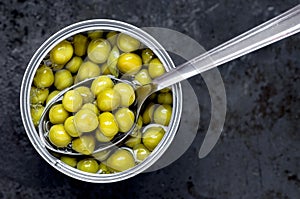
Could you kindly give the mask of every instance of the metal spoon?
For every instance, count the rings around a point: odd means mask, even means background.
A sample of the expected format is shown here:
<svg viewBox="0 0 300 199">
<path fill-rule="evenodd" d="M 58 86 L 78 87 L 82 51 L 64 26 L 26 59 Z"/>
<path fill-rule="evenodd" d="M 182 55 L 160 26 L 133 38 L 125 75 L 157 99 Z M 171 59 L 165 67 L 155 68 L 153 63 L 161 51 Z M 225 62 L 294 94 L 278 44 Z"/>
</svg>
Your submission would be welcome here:
<svg viewBox="0 0 300 199">
<path fill-rule="evenodd" d="M 181 65 L 159 77 L 153 80 L 152 83 L 142 86 L 133 81 L 122 80 L 112 77 L 115 81 L 119 81 L 127 83 L 131 85 L 135 88 L 136 98 L 136 121 L 142 106 L 147 97 L 155 92 L 206 71 L 237 58 L 261 48 L 299 32 L 300 28 L 300 4 L 282 14 L 236 37 L 201 55 Z M 67 151 L 54 148 L 47 139 L 48 123 L 46 116 L 50 108 L 56 103 L 62 100 L 62 95 L 69 90 L 84 84 L 89 84 L 96 78 L 91 78 L 77 84 L 60 92 L 56 97 L 52 99 L 44 109 L 39 126 L 39 131 L 40 137 L 45 146 L 50 150 L 59 153 L 73 155 L 82 155 L 72 151 Z M 116 137 L 108 144 L 100 146 L 93 152 L 96 153 L 117 145 L 123 141 L 127 136 L 131 134 L 134 129 L 135 124 L 128 132 Z M 216 140 L 210 140 L 210 142 L 214 142 Z M 208 147 L 211 144 L 207 143 Z M 212 139 L 219 139 L 216 137 Z"/>
</svg>

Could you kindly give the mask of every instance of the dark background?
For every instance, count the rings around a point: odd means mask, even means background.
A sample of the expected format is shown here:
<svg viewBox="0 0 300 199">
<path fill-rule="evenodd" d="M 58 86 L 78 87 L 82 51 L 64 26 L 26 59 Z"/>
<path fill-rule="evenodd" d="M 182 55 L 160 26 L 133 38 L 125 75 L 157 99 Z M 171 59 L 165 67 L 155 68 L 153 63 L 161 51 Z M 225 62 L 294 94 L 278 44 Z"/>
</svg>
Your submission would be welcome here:
<svg viewBox="0 0 300 199">
<path fill-rule="evenodd" d="M 156 172 L 141 174 L 125 181 L 109 184 L 91 184 L 72 179 L 57 171 L 45 162 L 33 148 L 23 128 L 19 108 L 19 95 L 22 77 L 29 60 L 40 45 L 52 34 L 64 27 L 78 21 L 95 18 L 105 18 L 116 19 L 130 23 L 139 27 L 152 26 L 170 28 L 188 35 L 196 40 L 207 49 L 211 48 L 267 20 L 296 5 L 300 1 L 292 0 L 281 1 L 265 0 L 205 0 L 133 1 L 120 0 L 108 1 L 87 0 L 83 1 L 66 0 L 54 1 L 8 1 L 0 0 L 0 68 L 0 103 L 1 107 L 0 120 L 0 158 L 0 198 L 159 198 L 191 198 L 204 199 L 213 198 L 217 199 L 236 198 L 251 199 L 255 198 L 268 199 L 274 198 L 285 199 L 300 199 L 300 142 L 299 123 L 300 109 L 299 105 L 300 93 L 300 36 L 296 35 L 219 67 L 225 85 L 227 97 L 227 116 L 222 136 L 212 152 L 204 159 L 198 159 L 198 151 L 208 125 L 209 111 L 202 111 L 200 126 L 197 137 L 186 153 L 179 159 L 169 166 Z M 206 110 L 209 105 L 209 98 L 201 96 L 199 92 L 207 93 L 205 84 L 197 76 L 189 81 L 198 93 L 200 110 Z"/>
</svg>

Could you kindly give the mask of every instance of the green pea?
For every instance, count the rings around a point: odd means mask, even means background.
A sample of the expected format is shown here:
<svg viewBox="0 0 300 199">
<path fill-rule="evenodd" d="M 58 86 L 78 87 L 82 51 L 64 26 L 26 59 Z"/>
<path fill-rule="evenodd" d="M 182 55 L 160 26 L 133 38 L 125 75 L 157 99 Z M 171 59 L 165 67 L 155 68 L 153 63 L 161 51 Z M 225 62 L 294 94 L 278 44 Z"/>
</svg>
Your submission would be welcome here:
<svg viewBox="0 0 300 199">
<path fill-rule="evenodd" d="M 117 40 L 117 44 L 120 50 L 124 52 L 131 52 L 136 50 L 139 49 L 140 45 L 140 44 L 139 40 L 136 39 L 130 36 L 123 33 L 120 33 L 118 36 Z"/>
<path fill-rule="evenodd" d="M 164 67 L 158 58 L 154 58 L 156 59 L 151 60 L 148 67 L 148 71 L 151 78 L 155 78 L 160 76 L 165 73 L 165 69 Z"/>
<path fill-rule="evenodd" d="M 53 106 L 52 106 L 49 111 L 49 119 L 52 124 L 63 124 L 66 119 L 68 118 L 69 114 L 64 108 L 62 104 L 57 104 Z"/>
<path fill-rule="evenodd" d="M 55 74 L 54 86 L 59 90 L 63 90 L 64 89 L 71 86 L 73 83 L 73 78 L 71 72 L 65 69 L 64 69 L 57 71 Z"/>
<path fill-rule="evenodd" d="M 78 34 L 74 36 L 73 40 L 74 48 L 74 52 L 77 56 L 81 56 L 85 55 L 88 44 L 88 38 L 81 34 Z"/>
<path fill-rule="evenodd" d="M 75 126 L 74 121 L 74 116 L 71 116 L 67 118 L 64 123 L 64 127 L 66 131 L 70 136 L 75 137 L 79 137 L 81 134 L 77 129 Z"/>
<path fill-rule="evenodd" d="M 141 115 L 140 114 L 137 121 L 137 125 L 136 126 L 138 130 L 142 128 L 143 123 L 143 119 Z"/>
<path fill-rule="evenodd" d="M 108 88 L 112 88 L 114 84 L 112 80 L 107 76 L 101 75 L 103 76 L 100 76 L 94 80 L 93 81 L 91 86 L 91 90 L 96 97 L 101 91 L 102 91 Z"/>
<path fill-rule="evenodd" d="M 172 107 L 168 104 L 162 104 L 164 105 L 159 105 L 155 110 L 153 116 L 154 122 L 158 124 L 164 125 L 165 126 L 169 125 L 170 119 L 171 119 L 172 111 Z"/>
<path fill-rule="evenodd" d="M 100 142 L 108 142 L 112 140 L 114 136 L 106 136 L 101 132 L 100 128 L 97 128 L 95 132 L 96 139 Z"/>
<path fill-rule="evenodd" d="M 53 84 L 54 80 L 54 77 L 52 69 L 49 67 L 44 65 L 37 69 L 37 70 L 33 80 L 34 85 L 38 88 L 45 88 L 49 87 Z"/>
<path fill-rule="evenodd" d="M 86 155 L 88 155 L 92 154 L 95 148 L 95 140 L 94 136 L 90 135 L 84 135 L 77 138 L 72 141 L 72 149 L 78 152 L 79 153 Z"/>
<path fill-rule="evenodd" d="M 122 149 L 117 149 L 107 160 L 107 165 L 110 169 L 111 170 L 117 172 L 121 172 L 131 168 L 135 166 L 135 161 L 133 156 L 128 150 Z"/>
<path fill-rule="evenodd" d="M 144 160 L 149 156 L 151 152 L 142 144 L 139 144 L 135 146 L 134 145 L 133 149 L 136 159 L 138 162 L 142 162 Z"/>
<path fill-rule="evenodd" d="M 61 124 L 55 124 L 57 125 L 53 125 L 50 129 L 49 134 L 48 136 L 51 143 L 57 147 L 67 147 L 67 145 L 71 142 L 72 138 L 71 137 L 65 130 L 63 125 Z"/>
<path fill-rule="evenodd" d="M 52 62 L 53 63 L 59 65 L 63 65 L 67 63 L 71 58 L 73 55 L 73 48 L 70 42 L 69 42 L 65 40 L 58 44 L 51 50 L 50 55 L 50 59 Z"/>
<path fill-rule="evenodd" d="M 55 90 L 51 92 L 48 96 L 46 100 L 46 104 L 48 104 L 48 102 L 52 99 L 58 94 L 61 92 L 59 90 Z"/>
<path fill-rule="evenodd" d="M 82 63 L 80 67 L 76 76 L 75 83 L 77 83 L 86 79 L 98 76 L 101 74 L 101 71 L 100 67 L 96 64 L 90 61 L 85 61 L 87 62 Z"/>
<path fill-rule="evenodd" d="M 141 69 L 142 65 L 142 60 L 139 55 L 138 55 L 134 53 L 124 53 L 120 55 L 117 63 L 118 69 L 124 74 L 129 75 L 133 75 L 137 73 Z"/>
<path fill-rule="evenodd" d="M 132 127 L 134 123 L 134 114 L 130 109 L 126 108 L 121 108 L 117 110 L 114 115 L 115 115 L 116 120 L 118 124 L 119 130 L 120 132 L 124 132 L 124 133 L 129 131 Z"/>
<path fill-rule="evenodd" d="M 68 165 L 72 167 L 76 167 L 77 163 L 77 159 L 75 157 L 65 156 L 61 156 L 60 159 L 61 161 Z"/>
<path fill-rule="evenodd" d="M 92 103 L 88 103 L 84 104 L 81 108 L 82 110 L 85 109 L 91 110 L 93 112 L 98 116 L 100 112 L 97 106 L 98 105 L 96 105 Z"/>
<path fill-rule="evenodd" d="M 89 38 L 94 39 L 101 38 L 103 34 L 103 31 L 101 30 L 96 30 L 94 31 L 89 31 L 88 33 L 88 37 L 91 37 Z"/>
<path fill-rule="evenodd" d="M 142 117 L 143 121 L 144 124 L 148 124 L 152 122 L 153 118 L 154 108 L 155 110 L 155 104 L 153 103 L 149 103 L 146 107 L 144 112 L 143 113 Z"/>
<path fill-rule="evenodd" d="M 68 90 L 64 95 L 62 101 L 62 103 L 65 109 L 70 112 L 77 112 L 81 107 L 83 103 L 83 101 L 82 97 L 78 91 L 74 90 Z"/>
<path fill-rule="evenodd" d="M 112 74 L 109 69 L 107 63 L 103 63 L 105 64 L 101 65 L 101 68 L 100 66 L 102 73 L 102 75 L 111 75 Z M 114 76 L 118 77 L 115 75 L 114 75 Z"/>
<path fill-rule="evenodd" d="M 97 160 L 102 162 L 108 158 L 111 152 L 111 150 L 104 150 L 93 154 L 93 157 Z"/>
<path fill-rule="evenodd" d="M 111 47 L 109 42 L 103 39 L 99 38 L 98 39 L 94 39 L 89 43 L 87 51 L 88 57 L 89 59 L 95 63 L 99 64 L 100 63 L 104 63 L 107 59 L 111 50 Z"/>
<path fill-rule="evenodd" d="M 109 169 L 106 164 L 102 163 L 100 163 L 99 168 L 99 173 L 102 174 L 110 174 L 111 173 Z"/>
<path fill-rule="evenodd" d="M 30 92 L 30 100 L 31 104 L 43 104 L 47 98 L 49 93 L 49 90 L 47 89 L 43 89 L 37 88 L 32 86 Z"/>
<path fill-rule="evenodd" d="M 98 127 L 99 122 L 96 114 L 92 111 L 88 109 L 80 109 L 74 116 L 74 122 L 76 129 L 80 132 L 90 132 L 94 130 Z"/>
<path fill-rule="evenodd" d="M 53 71 L 57 71 L 63 69 L 64 67 L 64 66 L 62 63 L 61 65 L 53 63 L 51 66 L 51 67 Z"/>
<path fill-rule="evenodd" d="M 157 93 L 152 93 L 148 98 L 150 101 L 155 102 L 156 101 Z"/>
<path fill-rule="evenodd" d="M 34 125 L 37 126 L 38 126 L 41 116 L 44 110 L 44 106 L 40 105 L 31 105 L 30 108 L 31 117 Z"/>
<path fill-rule="evenodd" d="M 167 104 L 171 105 L 173 102 L 173 97 L 171 93 L 169 92 L 165 92 L 167 93 L 159 93 L 157 97 L 157 100 L 159 104 Z"/>
<path fill-rule="evenodd" d="M 141 143 L 141 139 L 142 135 L 140 131 L 137 131 L 137 133 L 132 135 L 131 134 L 128 140 L 126 140 L 125 145 L 131 148 L 132 148 L 137 145 Z"/>
<path fill-rule="evenodd" d="M 171 92 L 171 88 L 170 87 L 166 87 L 166 88 L 160 90 L 160 93 L 164 93 Z"/>
<path fill-rule="evenodd" d="M 91 173 L 97 173 L 99 169 L 99 165 L 98 165 L 97 161 L 91 158 L 87 158 L 87 159 L 80 160 L 77 164 L 77 169 L 79 169 L 79 170 Z"/>
<path fill-rule="evenodd" d="M 123 107 L 128 107 L 134 103 L 135 99 L 135 92 L 133 88 L 129 84 L 125 83 L 118 83 L 112 88 L 120 94 L 121 98 L 120 106 L 121 105 Z"/>
<path fill-rule="evenodd" d="M 119 72 L 117 67 L 118 59 L 120 55 L 119 51 L 117 46 L 114 46 L 111 51 L 108 57 L 107 62 L 108 69 L 110 72 L 110 73 L 116 77 L 120 76 L 119 75 Z"/>
<path fill-rule="evenodd" d="M 144 64 L 148 64 L 153 58 L 154 57 L 154 53 L 148 48 L 146 50 L 145 48 L 142 52 L 142 59 Z"/>
<path fill-rule="evenodd" d="M 121 97 L 119 93 L 111 88 L 107 88 L 99 93 L 97 97 L 97 105 L 101 112 L 102 111 L 110 111 L 114 110 L 119 106 L 121 101 Z"/>
<path fill-rule="evenodd" d="M 107 33 L 106 37 L 108 41 L 109 41 L 111 45 L 115 45 L 118 35 L 118 33 L 114 31 L 110 31 L 112 32 Z"/>
<path fill-rule="evenodd" d="M 165 131 L 160 127 L 151 127 L 147 129 L 143 134 L 142 140 L 144 145 L 148 150 L 153 151 L 155 148 L 159 143 L 163 137 L 165 133 Z"/>
<path fill-rule="evenodd" d="M 75 56 L 66 64 L 65 68 L 71 72 L 71 73 L 75 73 L 78 72 L 79 69 L 83 61 L 81 57 Z"/>
<path fill-rule="evenodd" d="M 118 124 L 113 114 L 109 112 L 103 112 L 105 113 L 101 113 L 99 117 L 99 128 L 101 133 L 103 133 L 103 135 L 109 138 L 113 137 L 118 133 L 119 129 Z"/>
<path fill-rule="evenodd" d="M 147 69 L 143 69 L 141 70 L 136 74 L 134 79 L 140 83 L 141 85 L 145 85 L 151 83 L 152 81 L 152 80 Z"/>
<path fill-rule="evenodd" d="M 83 100 L 83 104 L 90 103 L 92 103 L 95 99 L 95 97 L 91 91 L 90 88 L 89 88 L 85 86 L 81 86 L 74 89 L 75 90 L 80 93 L 81 96 Z"/>
</svg>

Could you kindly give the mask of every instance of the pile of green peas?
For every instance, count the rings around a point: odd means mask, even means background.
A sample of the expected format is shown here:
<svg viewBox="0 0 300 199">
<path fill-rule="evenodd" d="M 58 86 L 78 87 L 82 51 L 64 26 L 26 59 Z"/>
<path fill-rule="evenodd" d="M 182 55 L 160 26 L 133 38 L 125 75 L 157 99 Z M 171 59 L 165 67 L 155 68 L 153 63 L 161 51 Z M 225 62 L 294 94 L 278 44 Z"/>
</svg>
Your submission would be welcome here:
<svg viewBox="0 0 300 199">
<path fill-rule="evenodd" d="M 134 111 L 130 109 L 135 100 L 135 94 L 133 88 L 128 84 L 114 82 L 108 75 L 112 75 L 118 78 L 124 75 L 130 76 L 142 85 L 150 83 L 155 78 L 165 73 L 165 69 L 163 65 L 153 52 L 138 40 L 126 34 L 112 31 L 97 30 L 77 34 L 57 44 L 44 59 L 35 73 L 30 93 L 31 111 L 32 122 L 36 127 L 39 123 L 40 118 L 46 104 L 62 90 L 91 77 L 97 77 L 90 86 L 81 86 L 67 92 L 63 97 L 62 102 L 51 107 L 49 114 L 49 120 L 51 124 L 48 136 L 49 140 L 56 147 L 61 148 L 70 147 L 83 155 L 81 156 L 72 156 L 52 154 L 64 163 L 79 170 L 92 173 L 105 174 L 124 171 L 135 166 L 147 158 L 159 143 L 165 134 L 165 129 L 157 125 L 146 129 L 143 128 L 149 124 L 157 124 L 168 127 L 172 113 L 173 96 L 171 89 L 167 88 L 151 95 L 147 101 L 139 117 L 134 133 L 128 137 L 118 149 L 109 149 L 95 154 L 93 152 L 97 144 L 111 141 L 117 133 L 126 133 L 133 126 L 135 118 Z"/>
</svg>

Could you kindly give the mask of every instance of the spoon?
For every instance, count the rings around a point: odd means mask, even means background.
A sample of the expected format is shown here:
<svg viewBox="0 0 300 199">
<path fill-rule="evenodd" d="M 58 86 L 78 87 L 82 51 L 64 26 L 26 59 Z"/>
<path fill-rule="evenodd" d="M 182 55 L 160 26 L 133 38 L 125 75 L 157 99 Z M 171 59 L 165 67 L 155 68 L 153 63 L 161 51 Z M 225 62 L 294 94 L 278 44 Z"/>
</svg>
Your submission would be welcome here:
<svg viewBox="0 0 300 199">
<path fill-rule="evenodd" d="M 196 75 L 228 62 L 249 53 L 273 43 L 297 33 L 300 31 L 300 4 L 278 16 L 232 39 L 199 56 L 198 56 L 155 79 L 151 83 L 142 86 L 133 81 L 123 80 L 110 76 L 114 81 L 128 83 L 135 89 L 136 98 L 135 109 L 136 107 L 135 117 L 136 122 L 140 111 L 145 100 L 153 93 Z M 68 91 L 79 86 L 91 83 L 96 77 L 87 79 L 68 88 L 62 91 L 47 104 L 42 114 L 38 128 L 41 140 L 45 146 L 50 150 L 58 153 L 72 155 L 82 155 L 70 150 L 57 149 L 52 146 L 47 138 L 47 133 L 49 130 L 49 123 L 46 117 L 49 110 L 52 106 L 62 100 L 63 95 Z M 92 153 L 94 154 L 103 151 L 119 144 L 129 135 L 133 132 L 136 123 L 128 132 L 115 137 L 112 141 L 107 144 L 101 145 Z"/>
</svg>

